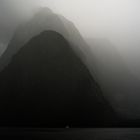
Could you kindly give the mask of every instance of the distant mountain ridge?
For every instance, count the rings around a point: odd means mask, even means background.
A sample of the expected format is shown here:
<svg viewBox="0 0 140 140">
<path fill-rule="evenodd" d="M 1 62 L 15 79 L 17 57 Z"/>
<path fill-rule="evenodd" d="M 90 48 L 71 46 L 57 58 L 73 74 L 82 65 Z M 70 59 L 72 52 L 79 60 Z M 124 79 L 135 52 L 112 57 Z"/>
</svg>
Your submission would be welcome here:
<svg viewBox="0 0 140 140">
<path fill-rule="evenodd" d="M 44 7 L 46 8 L 39 8 L 37 13 L 33 16 L 33 18 L 28 21 L 27 22 L 22 24 L 17 30 L 14 36 L 14 37 L 9 44 L 8 48 L 5 52 L 1 57 L 0 62 L 0 71 L 8 64 L 12 56 L 24 45 L 33 37 L 39 34 L 45 30 L 52 30 L 57 32 L 64 36 L 71 45 L 73 49 L 81 58 L 88 67 L 89 65 L 89 70 L 91 70 L 91 73 L 94 73 L 91 66 L 90 68 L 90 65 L 89 60 L 87 56 L 87 43 L 84 41 L 79 32 L 74 25 L 74 24 L 62 16 L 58 15 L 54 13 L 48 8 Z"/>
</svg>

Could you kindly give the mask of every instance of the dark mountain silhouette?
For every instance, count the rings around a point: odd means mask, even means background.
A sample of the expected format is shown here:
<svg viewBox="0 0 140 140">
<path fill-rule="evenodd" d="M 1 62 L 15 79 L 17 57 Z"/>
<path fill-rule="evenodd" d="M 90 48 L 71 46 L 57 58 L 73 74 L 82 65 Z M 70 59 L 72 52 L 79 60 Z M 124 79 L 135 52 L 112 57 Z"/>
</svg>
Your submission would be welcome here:
<svg viewBox="0 0 140 140">
<path fill-rule="evenodd" d="M 60 34 L 54 31 L 45 31 L 33 38 L 18 51 L 12 58 L 10 62 L 4 69 L 0 74 L 1 95 L 0 102 L 1 113 L 0 120 L 0 125 L 25 126 L 35 126 L 58 127 L 65 127 L 66 125 L 75 126 L 91 126 L 95 127 L 100 126 L 111 126 L 115 124 L 116 118 L 115 114 L 110 106 L 106 101 L 103 96 L 99 86 L 96 82 L 92 77 L 89 71 L 85 65 L 82 61 L 73 50 L 69 42 Z"/>
<path fill-rule="evenodd" d="M 140 115 L 139 100 L 138 96 L 140 92 L 140 80 L 132 74 L 123 59 L 123 55 L 122 57 L 119 52 L 108 40 L 104 39 L 94 39 L 90 38 L 92 39 L 87 39 L 88 43 L 91 47 L 89 53 L 90 51 L 91 60 L 93 60 L 92 56 L 94 56 L 94 62 L 90 63 L 94 63 L 94 67 L 97 79 L 102 89 L 102 91 L 106 92 L 104 95 L 108 96 L 109 99 L 112 104 L 117 111 L 125 117 L 130 119 L 134 119 L 139 118 Z"/>
</svg>

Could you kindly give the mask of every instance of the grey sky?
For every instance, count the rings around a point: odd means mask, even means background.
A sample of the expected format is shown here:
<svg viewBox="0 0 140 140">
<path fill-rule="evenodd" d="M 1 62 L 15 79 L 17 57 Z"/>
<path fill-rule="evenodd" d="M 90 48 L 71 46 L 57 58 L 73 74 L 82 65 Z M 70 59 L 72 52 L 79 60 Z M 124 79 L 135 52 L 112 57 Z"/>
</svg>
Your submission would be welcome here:
<svg viewBox="0 0 140 140">
<path fill-rule="evenodd" d="M 131 70 L 136 74 L 140 75 L 140 21 L 140 15 L 139 17 L 140 9 L 140 1 L 138 0 L 81 0 L 42 0 L 43 6 L 47 5 L 53 9 L 55 11 L 63 15 L 74 22 L 77 27 L 81 33 L 84 37 L 97 38 L 106 38 L 110 40 L 120 51 L 121 54 L 123 55 L 127 62 L 130 66 Z"/>
</svg>

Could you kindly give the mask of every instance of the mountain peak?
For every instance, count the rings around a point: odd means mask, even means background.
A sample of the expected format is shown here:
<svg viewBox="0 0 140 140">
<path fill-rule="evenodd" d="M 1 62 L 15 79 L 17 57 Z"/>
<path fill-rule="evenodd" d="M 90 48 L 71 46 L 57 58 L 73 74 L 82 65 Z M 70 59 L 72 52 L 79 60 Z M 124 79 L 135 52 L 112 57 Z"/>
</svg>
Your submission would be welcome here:
<svg viewBox="0 0 140 140">
<path fill-rule="evenodd" d="M 38 16 L 42 15 L 46 15 L 51 13 L 52 15 L 53 13 L 53 12 L 50 8 L 46 7 L 41 7 L 39 8 L 38 8 L 36 13 L 35 14 L 36 16 L 40 15 Z"/>
</svg>

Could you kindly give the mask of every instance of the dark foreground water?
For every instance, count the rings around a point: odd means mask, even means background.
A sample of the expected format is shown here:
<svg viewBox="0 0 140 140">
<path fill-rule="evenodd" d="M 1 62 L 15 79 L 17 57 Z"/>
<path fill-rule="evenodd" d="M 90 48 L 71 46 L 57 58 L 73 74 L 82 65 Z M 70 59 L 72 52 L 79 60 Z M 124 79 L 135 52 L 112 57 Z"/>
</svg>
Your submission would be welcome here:
<svg viewBox="0 0 140 140">
<path fill-rule="evenodd" d="M 99 128 L 81 129 L 74 129 L 70 128 L 64 129 L 31 129 L 27 128 L 23 129 L 19 128 L 1 128 L 0 131 L 0 139 L 10 139 L 10 140 L 14 138 L 15 139 L 32 140 L 36 139 L 34 140 L 140 140 L 140 128 Z"/>
</svg>

